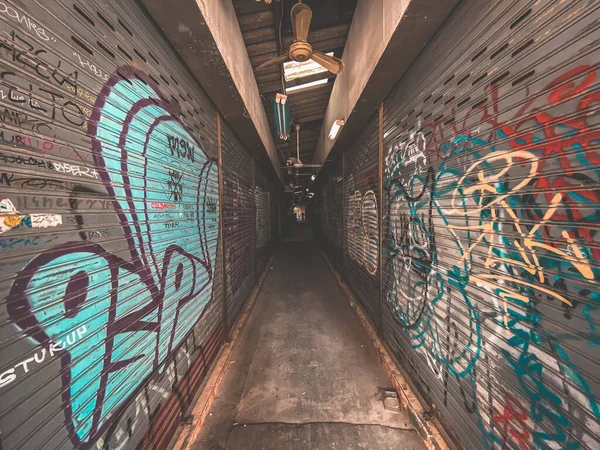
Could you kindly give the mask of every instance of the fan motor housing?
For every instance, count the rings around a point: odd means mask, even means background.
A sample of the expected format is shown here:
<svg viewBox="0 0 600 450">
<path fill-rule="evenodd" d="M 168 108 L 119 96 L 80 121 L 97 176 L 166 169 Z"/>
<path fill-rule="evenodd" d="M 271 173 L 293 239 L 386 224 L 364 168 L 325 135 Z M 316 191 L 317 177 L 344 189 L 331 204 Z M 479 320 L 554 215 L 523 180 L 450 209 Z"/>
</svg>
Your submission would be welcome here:
<svg viewBox="0 0 600 450">
<path fill-rule="evenodd" d="M 312 56 L 312 47 L 309 43 L 301 41 L 297 41 L 290 46 L 289 55 L 292 60 L 299 62 L 303 62 L 309 60 Z"/>
</svg>

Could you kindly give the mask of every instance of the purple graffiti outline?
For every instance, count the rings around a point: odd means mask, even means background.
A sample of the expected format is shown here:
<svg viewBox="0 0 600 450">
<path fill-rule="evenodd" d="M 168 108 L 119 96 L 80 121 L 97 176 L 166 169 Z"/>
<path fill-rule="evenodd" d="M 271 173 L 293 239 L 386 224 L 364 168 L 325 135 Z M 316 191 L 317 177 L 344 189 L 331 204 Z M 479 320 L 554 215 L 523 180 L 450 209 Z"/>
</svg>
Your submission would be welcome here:
<svg viewBox="0 0 600 450">
<path fill-rule="evenodd" d="M 172 256 L 177 253 L 188 259 L 193 267 L 193 281 L 189 294 L 178 300 L 166 355 L 171 354 L 181 308 L 205 290 L 213 279 L 212 264 L 208 247 L 206 228 L 200 225 L 200 216 L 197 225 L 203 259 L 189 253 L 176 245 L 169 245 L 165 251 L 161 272 L 156 270 L 160 280 L 154 280 L 142 245 L 142 257 L 138 254 L 133 233 L 128 220 L 117 199 L 102 153 L 102 142 L 97 138 L 98 124 L 108 97 L 116 85 L 123 80 L 142 79 L 160 99 L 144 99 L 135 103 L 129 111 L 121 132 L 118 146 L 121 151 L 121 167 L 124 187 L 137 233 L 141 240 L 142 235 L 132 199 L 132 194 L 127 173 L 127 152 L 125 148 L 127 129 L 134 116 L 133 110 L 138 111 L 144 106 L 156 105 L 172 115 L 156 118 L 149 130 L 154 129 L 158 123 L 168 120 L 178 123 L 183 129 L 187 129 L 180 119 L 181 111 L 179 103 L 168 101 L 154 81 L 144 73 L 130 66 L 121 68 L 109 78 L 98 96 L 91 116 L 88 122 L 88 132 L 92 138 L 92 151 L 98 172 L 118 215 L 132 259 L 131 263 L 110 253 L 98 244 L 82 244 L 78 242 L 70 242 L 56 246 L 38 255 L 17 275 L 11 288 L 7 310 L 10 318 L 30 337 L 43 346 L 48 346 L 51 341 L 31 309 L 27 296 L 27 288 L 37 270 L 55 259 L 74 252 L 88 252 L 106 260 L 110 271 L 110 303 L 105 342 L 104 360 L 88 439 L 83 442 L 74 428 L 70 386 L 71 370 L 71 354 L 65 349 L 61 359 L 62 399 L 66 425 L 71 441 L 78 448 L 89 450 L 128 405 L 128 401 L 140 392 L 147 380 L 155 375 L 159 367 L 159 345 L 156 346 L 152 372 L 133 389 L 128 397 L 123 399 L 111 415 L 112 420 L 106 420 L 100 424 L 109 375 L 141 359 L 145 354 L 115 362 L 111 362 L 114 340 L 120 333 L 138 331 L 152 331 L 159 337 L 166 284 L 166 276 Z M 116 319 L 120 268 L 138 276 L 150 294 L 151 301 L 140 309 L 129 313 L 120 319 Z M 67 305 L 75 304 L 80 307 L 87 297 L 87 277 L 77 277 L 78 272 L 70 280 L 69 285 L 76 288 L 66 290 L 63 300 L 65 315 L 72 314 Z M 198 148 L 205 154 L 206 159 L 198 178 L 196 207 L 202 212 L 201 219 L 206 220 L 206 209 L 201 207 L 201 196 L 206 196 L 209 180 L 207 175 L 213 163 L 195 138 L 190 134 Z M 207 273 L 207 281 L 196 291 L 196 264 L 200 264 Z M 141 319 L 158 309 L 156 322 L 149 322 Z M 75 301 L 84 292 L 83 302 Z M 203 317 L 208 308 L 204 308 L 198 319 Z M 149 141 L 148 135 L 144 147 L 144 155 Z M 153 254 L 154 265 L 158 270 L 158 264 Z M 151 254 L 153 244 L 148 240 Z M 144 214 L 148 220 L 147 205 Z M 213 291 L 209 302 L 213 301 Z M 176 277 L 180 272 L 178 267 Z"/>
</svg>

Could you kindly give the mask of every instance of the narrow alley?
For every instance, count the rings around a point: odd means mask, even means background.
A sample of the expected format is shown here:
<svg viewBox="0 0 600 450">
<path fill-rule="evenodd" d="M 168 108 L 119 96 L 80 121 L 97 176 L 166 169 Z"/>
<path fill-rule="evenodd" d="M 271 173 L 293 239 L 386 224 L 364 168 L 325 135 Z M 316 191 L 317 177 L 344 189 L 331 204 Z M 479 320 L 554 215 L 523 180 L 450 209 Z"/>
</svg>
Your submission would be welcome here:
<svg viewBox="0 0 600 450">
<path fill-rule="evenodd" d="M 361 449 L 365 448 L 421 450 L 425 448 L 422 440 L 411 425 L 405 412 L 386 411 L 383 404 L 383 391 L 391 389 L 391 385 L 364 333 L 354 317 L 347 298 L 331 272 L 322 254 L 309 234 L 305 238 L 285 241 L 278 248 L 238 347 L 233 354 L 229 369 L 202 431 L 192 448 L 196 450 L 237 449 Z"/>
<path fill-rule="evenodd" d="M 600 0 L 0 0 L 0 450 L 600 450 Z"/>
</svg>

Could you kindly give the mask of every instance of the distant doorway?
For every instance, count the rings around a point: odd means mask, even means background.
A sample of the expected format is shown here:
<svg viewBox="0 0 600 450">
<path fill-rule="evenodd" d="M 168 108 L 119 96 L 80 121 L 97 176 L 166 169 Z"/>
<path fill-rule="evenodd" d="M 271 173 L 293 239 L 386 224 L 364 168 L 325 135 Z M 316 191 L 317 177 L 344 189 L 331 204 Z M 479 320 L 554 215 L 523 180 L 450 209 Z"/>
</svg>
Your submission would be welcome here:
<svg viewBox="0 0 600 450">
<path fill-rule="evenodd" d="M 306 210 L 305 206 L 295 206 L 293 211 L 295 216 L 298 223 L 305 223 L 307 222 L 306 217 Z"/>
</svg>

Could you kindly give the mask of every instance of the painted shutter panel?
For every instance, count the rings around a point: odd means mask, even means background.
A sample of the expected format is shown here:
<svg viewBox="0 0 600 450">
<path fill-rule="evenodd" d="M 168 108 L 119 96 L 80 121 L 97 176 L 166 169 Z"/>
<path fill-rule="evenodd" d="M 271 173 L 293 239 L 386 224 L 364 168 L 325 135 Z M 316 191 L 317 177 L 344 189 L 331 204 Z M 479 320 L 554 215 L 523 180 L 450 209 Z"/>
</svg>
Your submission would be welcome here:
<svg viewBox="0 0 600 450">
<path fill-rule="evenodd" d="M 464 448 L 596 448 L 600 447 L 598 340 L 599 219 L 598 120 L 598 2 L 470 1 L 462 2 L 385 102 L 384 231 L 385 277 L 385 339 L 435 417 L 445 423 L 453 438 Z"/>
<path fill-rule="evenodd" d="M 330 256 L 338 268 L 341 269 L 343 264 L 343 214 L 344 186 L 342 176 L 342 161 L 340 158 L 333 166 L 331 170 L 330 180 L 331 192 L 331 205 L 330 212 L 331 216 L 330 237 L 330 246 L 328 247 L 330 251 Z"/>
<path fill-rule="evenodd" d="M 258 168 L 255 175 L 255 192 L 254 192 L 256 208 L 256 251 L 257 259 L 256 263 L 258 272 L 262 271 L 270 255 L 272 248 L 272 241 L 273 225 L 272 221 L 273 215 L 272 209 L 273 199 L 273 194 L 270 184 L 265 176 Z"/>
<path fill-rule="evenodd" d="M 379 275 L 378 260 L 379 256 L 378 229 L 379 200 L 378 189 L 378 154 L 377 121 L 371 120 L 356 143 L 345 156 L 345 173 L 344 188 L 345 192 L 344 225 L 345 252 L 344 256 L 345 272 L 348 282 L 369 317 L 373 322 L 377 322 L 377 316 L 379 309 Z"/>
<path fill-rule="evenodd" d="M 327 172 L 324 181 L 325 184 L 322 191 L 321 218 L 321 229 L 323 236 L 323 242 L 325 243 L 329 241 L 330 223 L 330 200 L 328 178 L 329 173 Z"/>
<path fill-rule="evenodd" d="M 253 286 L 256 272 L 256 236 L 255 195 L 253 189 L 254 165 L 253 158 L 226 124 L 223 135 L 223 155 L 224 201 L 225 205 L 224 214 L 224 231 L 227 280 L 228 321 L 231 327 L 235 322 Z"/>
<path fill-rule="evenodd" d="M 133 2 L 37 2 L 26 0 L 18 2 L 0 2 L 0 107 L 1 133 L 0 180 L 1 316 L 0 341 L 0 422 L 2 447 L 35 449 L 164 447 L 186 411 L 222 341 L 221 276 L 216 264 L 219 207 L 217 182 L 215 109 L 145 15 Z"/>
</svg>

